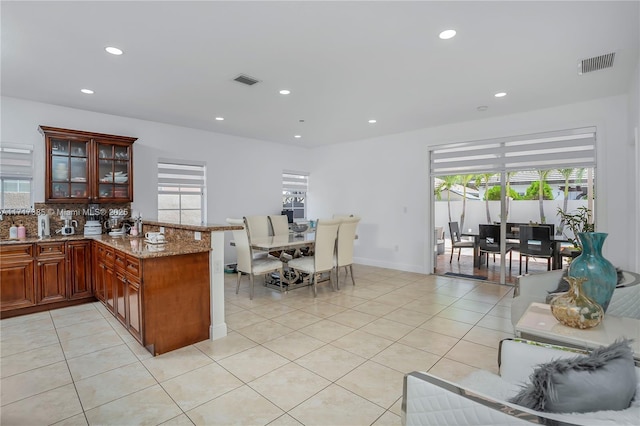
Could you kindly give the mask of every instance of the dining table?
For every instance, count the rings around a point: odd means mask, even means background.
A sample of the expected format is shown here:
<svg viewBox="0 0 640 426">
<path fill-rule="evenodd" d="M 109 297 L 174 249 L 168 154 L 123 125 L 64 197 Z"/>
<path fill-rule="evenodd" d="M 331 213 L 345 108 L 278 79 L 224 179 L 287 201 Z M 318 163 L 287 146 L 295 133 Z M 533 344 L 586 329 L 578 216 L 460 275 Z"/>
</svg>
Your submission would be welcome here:
<svg viewBox="0 0 640 426">
<path fill-rule="evenodd" d="M 562 244 L 571 242 L 563 235 L 553 235 L 552 269 L 562 269 Z M 474 268 L 480 268 L 482 263 L 481 261 L 480 244 L 480 233 L 471 229 L 465 232 L 461 232 L 461 236 L 466 237 L 470 237 L 474 243 L 474 253 L 473 262 Z M 506 238 L 508 243 L 511 242 L 519 242 L 519 236 L 516 234 L 510 234 L 508 233 Z M 517 246 L 515 248 L 517 251 Z"/>
<path fill-rule="evenodd" d="M 312 248 L 315 244 L 315 230 L 310 229 L 300 233 L 291 232 L 287 235 L 278 235 L 252 238 L 250 242 L 251 248 L 255 251 L 259 251 L 268 253 L 293 250 L 296 251 L 306 248 Z M 305 287 L 309 285 L 309 280 L 299 272 L 287 267 L 286 260 L 284 260 L 284 278 L 277 273 L 270 274 L 265 280 L 265 285 L 270 288 L 280 291 L 284 290 L 286 291 L 301 287 Z M 235 247 L 235 242 L 231 240 L 230 245 Z M 280 286 L 280 281 L 282 281 L 283 287 Z"/>
</svg>

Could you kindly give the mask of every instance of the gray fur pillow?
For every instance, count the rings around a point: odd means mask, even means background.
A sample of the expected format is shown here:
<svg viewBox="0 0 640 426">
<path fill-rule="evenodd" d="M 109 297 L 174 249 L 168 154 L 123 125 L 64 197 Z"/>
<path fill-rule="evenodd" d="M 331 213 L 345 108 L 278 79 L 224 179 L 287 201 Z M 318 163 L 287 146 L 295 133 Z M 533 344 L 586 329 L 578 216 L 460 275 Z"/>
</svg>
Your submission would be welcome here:
<svg viewBox="0 0 640 426">
<path fill-rule="evenodd" d="M 578 412 L 592 412 L 604 410 L 622 410 L 629 407 L 635 395 L 637 380 L 633 358 L 633 353 L 628 340 L 621 340 L 607 347 L 600 347 L 588 355 L 556 360 L 539 366 L 530 377 L 531 383 L 524 386 L 518 394 L 508 401 L 537 411 L 565 413 Z"/>
</svg>

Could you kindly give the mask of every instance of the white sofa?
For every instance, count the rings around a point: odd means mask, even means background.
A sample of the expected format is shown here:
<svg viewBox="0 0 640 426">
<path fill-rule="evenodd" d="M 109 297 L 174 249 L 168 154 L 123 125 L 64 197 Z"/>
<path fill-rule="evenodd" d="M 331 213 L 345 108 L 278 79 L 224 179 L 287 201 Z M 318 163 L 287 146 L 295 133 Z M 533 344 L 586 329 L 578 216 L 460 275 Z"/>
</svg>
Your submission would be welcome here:
<svg viewBox="0 0 640 426">
<path fill-rule="evenodd" d="M 508 339 L 502 341 L 498 359 L 500 376 L 484 371 L 474 373 L 458 383 L 454 383 L 423 372 L 413 372 L 405 375 L 402 405 L 402 423 L 407 426 L 420 425 L 511 425 L 537 423 L 542 424 L 607 425 L 639 425 L 640 419 L 640 369 L 636 366 L 638 381 L 635 400 L 629 409 L 618 411 L 606 411 L 564 414 L 539 412 L 510 403 L 505 401 L 517 393 L 521 384 L 525 383 L 536 365 L 556 359 L 576 356 L 576 350 L 547 346 L 533 345 L 523 341 Z"/>
<path fill-rule="evenodd" d="M 514 328 L 518 321 L 532 302 L 545 303 L 547 297 L 549 293 L 557 288 L 565 271 L 563 270 L 555 270 L 548 272 L 519 276 L 516 283 L 516 287 L 514 291 L 514 298 L 511 305 L 511 320 Z M 615 290 L 607 310 L 607 314 L 621 317 L 629 317 L 640 319 L 640 275 L 623 270 L 624 280 L 620 285 L 625 285 Z"/>
</svg>

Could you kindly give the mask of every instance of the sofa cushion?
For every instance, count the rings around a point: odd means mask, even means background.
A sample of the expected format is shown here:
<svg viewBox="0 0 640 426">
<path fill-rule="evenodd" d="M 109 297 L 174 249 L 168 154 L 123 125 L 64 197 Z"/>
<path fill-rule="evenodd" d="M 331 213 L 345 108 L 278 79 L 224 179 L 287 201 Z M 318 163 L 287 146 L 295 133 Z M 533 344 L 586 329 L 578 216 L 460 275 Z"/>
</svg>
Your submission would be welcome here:
<svg viewBox="0 0 640 426">
<path fill-rule="evenodd" d="M 531 383 L 525 385 L 517 395 L 508 401 L 538 411 L 565 413 L 578 412 L 591 412 L 605 410 L 623 410 L 630 406 L 636 391 L 637 381 L 633 358 L 633 354 L 628 340 L 620 340 L 609 346 L 596 349 L 589 355 L 555 360 L 538 366 L 530 377 Z"/>
</svg>

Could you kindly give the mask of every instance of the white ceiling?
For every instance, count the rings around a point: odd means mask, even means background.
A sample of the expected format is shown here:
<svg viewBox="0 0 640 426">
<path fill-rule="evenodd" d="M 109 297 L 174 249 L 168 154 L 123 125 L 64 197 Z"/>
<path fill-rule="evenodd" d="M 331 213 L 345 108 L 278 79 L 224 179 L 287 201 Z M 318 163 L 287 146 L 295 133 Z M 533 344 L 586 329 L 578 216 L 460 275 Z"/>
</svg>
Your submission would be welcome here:
<svg viewBox="0 0 640 426">
<path fill-rule="evenodd" d="M 640 14 L 638 1 L 500 2 L 362 2 L 243 2 L 157 2 L 145 1 L 109 2 L 1 1 L 1 95 L 88 110 L 309 147 L 379 136 L 415 129 L 530 110 L 627 93 L 638 61 Z M 579 76 L 577 70 L 578 60 L 616 51 L 615 67 Z M 231 81 L 242 72 L 262 82 L 250 87 Z M 448 42 L 438 39 L 439 31 L 454 27 L 459 34 Z M 126 52 L 118 57 L 107 54 L 103 48 L 113 44 Z M 283 87 L 293 91 L 287 97 L 277 93 Z M 96 94 L 82 95 L 81 88 L 92 88 Z M 509 94 L 498 100 L 493 95 L 502 90 Z M 489 106 L 487 112 L 476 111 L 479 105 Z M 373 125 L 366 122 L 372 117 L 379 121 Z"/>
</svg>

